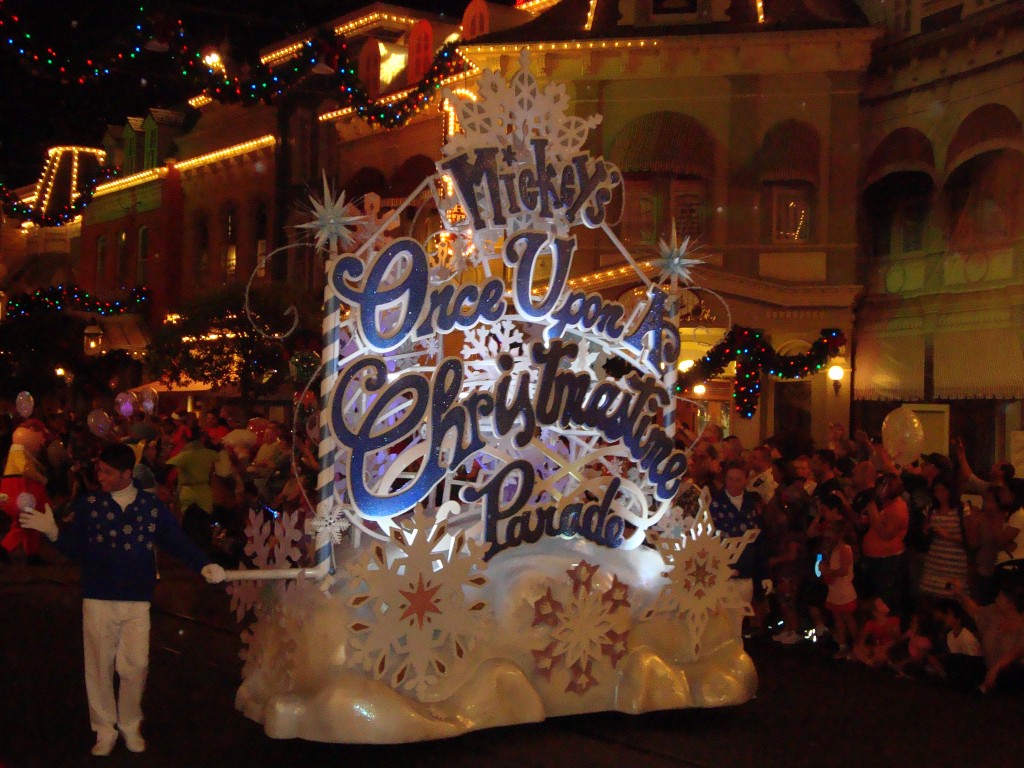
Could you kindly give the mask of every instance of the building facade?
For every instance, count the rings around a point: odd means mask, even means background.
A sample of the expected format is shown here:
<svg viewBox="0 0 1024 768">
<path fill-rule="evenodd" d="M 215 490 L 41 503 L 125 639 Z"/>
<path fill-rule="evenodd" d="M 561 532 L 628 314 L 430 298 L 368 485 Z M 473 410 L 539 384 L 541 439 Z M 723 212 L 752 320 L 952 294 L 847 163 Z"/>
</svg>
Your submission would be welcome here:
<svg viewBox="0 0 1024 768">
<path fill-rule="evenodd" d="M 863 300 L 857 312 L 853 380 L 856 419 L 875 430 L 886 412 L 899 403 L 912 404 L 926 422 L 930 450 L 947 451 L 949 437 L 961 436 L 980 465 L 1004 455 L 1020 464 L 1021 400 L 1024 396 L 1024 360 L 1020 333 L 1024 319 L 1024 133 L 1024 5 L 997 1 L 905 0 L 896 3 L 863 2 L 866 13 L 887 30 L 873 58 L 861 100 L 865 159 L 860 181 Z"/>
<path fill-rule="evenodd" d="M 473 0 L 460 22 L 378 3 L 338 18 L 328 26 L 355 62 L 366 93 L 384 103 L 400 99 L 423 80 L 435 51 L 455 39 L 467 65 L 444 85 L 468 90 L 483 67 L 509 74 L 526 47 L 539 80 L 565 82 L 576 116 L 603 115 L 587 147 L 615 163 L 626 175 L 625 196 L 616 202 L 615 234 L 639 262 L 650 264 L 674 225 L 680 238 L 688 236 L 705 263 L 695 272 L 695 290 L 684 293 L 684 358 L 698 359 L 732 324 L 756 328 L 782 353 L 805 353 L 824 328 L 839 328 L 849 340 L 838 387 L 821 372 L 800 381 L 764 380 L 758 412 L 750 421 L 731 414 L 731 380 L 710 381 L 703 395 L 688 394 L 749 445 L 770 434 L 796 430 L 823 444 L 831 421 L 877 429 L 886 413 L 901 402 L 917 403 L 928 419 L 929 439 L 946 411 L 952 425 L 980 413 L 993 438 L 975 447 L 982 458 L 1005 455 L 1020 424 L 1024 366 L 1020 352 L 1022 83 L 1021 4 L 988 2 L 830 0 L 534 0 L 514 9 Z M 300 286 L 317 303 L 323 288 L 322 263 L 294 226 L 308 218 L 302 207 L 326 178 L 351 200 L 370 201 L 380 213 L 400 202 L 433 172 L 446 132 L 457 129 L 450 111 L 436 94 L 424 110 L 388 128 L 370 123 L 312 70 L 269 106 L 238 106 L 199 98 L 179 111 L 153 110 L 109 131 L 103 148 L 127 173 L 99 187 L 70 239 L 71 267 L 79 284 L 101 295 L 149 284 L 154 324 L 190 297 L 250 279 Z M 642 291 L 603 232 L 582 235 L 572 281 L 628 304 Z M 426 192 L 397 225 L 417 237 L 434 231 Z M 310 39 L 299 34 L 265 50 L 264 63 L 284 67 Z M 970 363 L 960 354 L 965 347 L 979 350 Z"/>
</svg>

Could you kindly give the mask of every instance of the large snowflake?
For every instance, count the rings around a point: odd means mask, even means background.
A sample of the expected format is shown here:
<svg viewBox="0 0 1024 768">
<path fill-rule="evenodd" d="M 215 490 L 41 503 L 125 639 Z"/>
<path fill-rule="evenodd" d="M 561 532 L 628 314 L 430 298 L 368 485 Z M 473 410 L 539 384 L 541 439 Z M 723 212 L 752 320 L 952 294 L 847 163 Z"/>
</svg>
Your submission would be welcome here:
<svg viewBox="0 0 1024 768">
<path fill-rule="evenodd" d="M 742 537 L 724 538 L 714 527 L 707 509 L 703 509 L 698 517 L 690 519 L 684 526 L 681 536 L 661 536 L 650 530 L 649 537 L 656 546 L 669 570 L 662 573 L 668 580 L 653 605 L 644 613 L 645 620 L 656 614 L 674 614 L 689 623 L 693 657 L 699 655 L 702 637 L 710 617 L 723 609 L 747 615 L 753 614 L 749 604 L 743 597 L 731 567 L 739 558 L 744 550 L 758 535 L 758 530 L 748 530 Z"/>
<path fill-rule="evenodd" d="M 483 545 L 468 539 L 462 531 L 451 537 L 440 513 L 436 519 L 419 508 L 390 531 L 392 549 L 377 541 L 347 567 L 358 590 L 349 604 L 359 612 L 350 624 L 352 661 L 396 690 L 412 691 L 420 700 L 440 678 L 472 648 L 483 629 L 481 618 L 487 603 L 467 600 L 465 589 L 482 587 L 486 583 Z M 444 513 L 457 515 L 458 505 L 452 503 Z"/>
<path fill-rule="evenodd" d="M 577 565 L 567 571 L 571 586 L 570 590 L 559 588 L 557 597 L 553 588 L 549 586 L 544 595 L 534 602 L 533 626 L 549 627 L 544 647 L 532 651 L 537 672 L 549 681 L 560 667 L 568 670 L 569 680 L 565 691 L 582 695 L 599 683 L 598 675 L 603 658 L 614 668 L 626 653 L 629 633 L 629 587 L 613 574 L 611 584 L 604 592 L 597 592 L 593 582 L 600 567 L 581 560 Z"/>
<path fill-rule="evenodd" d="M 299 526 L 299 513 L 285 513 L 273 520 L 256 511 L 250 511 L 245 529 L 246 543 L 244 551 L 255 569 L 291 568 L 301 560 L 302 552 L 298 545 L 304 535 Z M 248 612 L 267 602 L 273 587 L 264 582 L 253 580 L 231 581 L 226 588 L 231 600 L 230 606 L 240 623 Z"/>
</svg>

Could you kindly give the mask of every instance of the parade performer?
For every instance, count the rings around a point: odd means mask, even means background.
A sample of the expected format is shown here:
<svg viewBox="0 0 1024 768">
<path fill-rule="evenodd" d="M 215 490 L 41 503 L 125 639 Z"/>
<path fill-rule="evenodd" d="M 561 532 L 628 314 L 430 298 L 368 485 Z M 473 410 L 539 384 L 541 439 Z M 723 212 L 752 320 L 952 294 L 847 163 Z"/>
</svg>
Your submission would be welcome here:
<svg viewBox="0 0 1024 768">
<path fill-rule="evenodd" d="M 91 725 L 97 738 L 91 754 L 105 757 L 113 751 L 120 733 L 129 751 L 142 753 L 146 745 L 140 731 L 142 717 L 141 702 L 148 669 L 150 621 L 150 606 L 156 581 L 154 547 L 159 546 L 212 583 L 224 581 L 225 571 L 188 540 L 168 508 L 152 494 L 137 488 L 132 482 L 135 452 L 126 444 L 113 444 L 100 451 L 97 464 L 97 478 L 102 491 L 85 493 L 75 501 L 73 522 L 60 530 L 48 504 L 43 512 L 31 509 L 20 516 L 21 527 L 43 533 L 62 553 L 81 562 L 85 678 Z M 118 697 L 114 692 L 114 672 L 120 679 Z"/>
<path fill-rule="evenodd" d="M 11 527 L 0 544 L 0 561 L 9 562 L 11 553 L 20 546 L 24 549 L 27 565 L 38 565 L 42 563 L 39 553 L 40 537 L 36 531 L 25 530 L 19 525 L 18 518 L 20 511 L 17 500 L 24 494 L 32 494 L 35 508 L 41 508 L 50 502 L 45 488 L 47 479 L 44 468 L 38 458 L 46 443 L 46 428 L 40 420 L 32 418 L 24 421 L 15 429 L 0 485 L 0 494 L 6 495 L 6 499 L 0 502 L 5 513 L 11 517 Z"/>
</svg>

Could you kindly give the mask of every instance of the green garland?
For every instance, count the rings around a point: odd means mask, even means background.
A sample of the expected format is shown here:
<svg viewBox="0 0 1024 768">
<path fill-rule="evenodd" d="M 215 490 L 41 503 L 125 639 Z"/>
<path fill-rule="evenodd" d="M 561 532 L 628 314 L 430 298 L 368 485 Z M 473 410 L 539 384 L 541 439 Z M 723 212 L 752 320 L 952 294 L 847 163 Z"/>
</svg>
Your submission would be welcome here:
<svg viewBox="0 0 1024 768">
<path fill-rule="evenodd" d="M 145 286 L 133 288 L 125 300 L 104 301 L 94 298 L 85 290 L 76 286 L 52 286 L 35 292 L 12 295 L 7 304 L 7 316 L 12 317 L 25 317 L 42 312 L 80 311 L 105 316 L 142 312 L 149 297 L 149 289 Z"/>
<path fill-rule="evenodd" d="M 842 332 L 836 329 L 824 329 L 807 354 L 781 355 L 763 339 L 763 331 L 734 325 L 722 340 L 697 361 L 694 366 L 679 377 L 676 386 L 677 392 L 683 392 L 702 382 L 719 374 L 732 362 L 737 362 L 733 388 L 734 408 L 744 418 L 752 418 L 758 406 L 761 374 L 765 374 L 784 379 L 800 379 L 820 371 L 830 359 L 837 356 L 846 339 Z"/>
<path fill-rule="evenodd" d="M 327 91 L 334 89 L 342 108 L 350 107 L 363 119 L 372 125 L 392 128 L 401 126 L 428 105 L 445 79 L 469 70 L 471 66 L 459 53 L 455 43 L 447 43 L 437 52 L 428 71 L 406 96 L 396 101 L 371 98 L 357 75 L 356 67 L 348 56 L 346 42 L 332 40 L 323 33 L 306 42 L 288 63 L 275 67 L 259 64 L 251 76 L 243 80 L 196 69 L 195 76 L 205 95 L 219 102 L 253 104 L 260 102 L 271 103 L 293 84 L 310 73 L 316 65 L 326 65 L 331 72 Z"/>
</svg>

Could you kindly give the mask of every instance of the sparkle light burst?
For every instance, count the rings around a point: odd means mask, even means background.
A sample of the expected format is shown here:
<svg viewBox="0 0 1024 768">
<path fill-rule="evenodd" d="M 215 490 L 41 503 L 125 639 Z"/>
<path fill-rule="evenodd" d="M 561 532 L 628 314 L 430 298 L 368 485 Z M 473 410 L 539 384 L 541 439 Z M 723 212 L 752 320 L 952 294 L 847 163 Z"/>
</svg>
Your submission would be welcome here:
<svg viewBox="0 0 1024 768">
<path fill-rule="evenodd" d="M 313 215 L 312 221 L 297 225 L 298 229 L 312 231 L 315 235 L 316 249 L 323 251 L 327 245 L 331 253 L 336 253 L 339 245 L 347 249 L 356 243 L 356 232 L 365 219 L 352 204 L 346 202 L 344 190 L 336 197 L 323 173 L 323 195 L 321 200 L 314 195 L 310 196 L 311 211 Z"/>
</svg>

